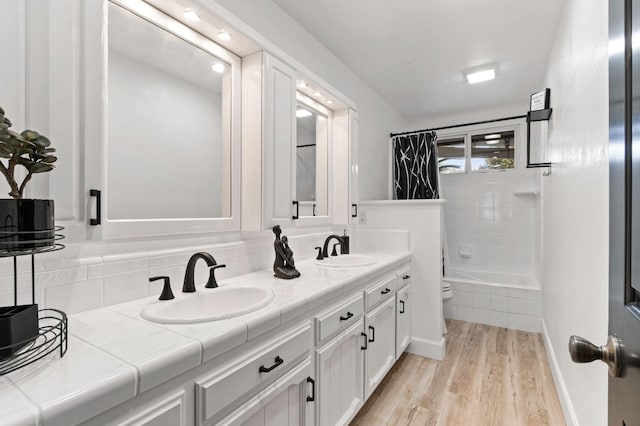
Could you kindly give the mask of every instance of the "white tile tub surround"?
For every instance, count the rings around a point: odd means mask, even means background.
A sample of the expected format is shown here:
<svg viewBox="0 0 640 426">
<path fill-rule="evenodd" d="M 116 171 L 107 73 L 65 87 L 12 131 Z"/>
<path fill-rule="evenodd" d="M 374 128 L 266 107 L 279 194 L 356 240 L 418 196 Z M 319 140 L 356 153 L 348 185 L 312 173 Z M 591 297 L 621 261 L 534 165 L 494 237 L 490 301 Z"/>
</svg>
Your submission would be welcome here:
<svg viewBox="0 0 640 426">
<path fill-rule="evenodd" d="M 57 308 L 71 314 L 116 304 L 149 296 L 160 294 L 163 283 L 159 281 L 151 283 L 147 279 L 154 276 L 170 276 L 173 292 L 181 292 L 187 263 L 191 255 L 199 251 L 210 252 L 218 263 L 228 265 L 216 271 L 216 278 L 222 279 L 270 268 L 274 262 L 273 233 L 266 231 L 245 236 L 236 235 L 234 241 L 212 242 L 213 238 L 198 238 L 189 240 L 135 241 L 130 242 L 70 244 L 64 250 L 35 256 L 36 302 L 43 307 Z M 328 235 L 335 233 L 325 229 L 304 232 L 284 229 L 297 261 L 313 258 L 315 254 L 314 247 L 320 245 Z M 0 259 L 0 306 L 13 305 L 13 263 L 11 258 Z M 31 303 L 31 261 L 29 255 L 17 258 L 18 273 L 19 303 Z M 196 269 L 196 284 L 205 283 L 210 272 L 204 262 L 198 262 Z"/>
<path fill-rule="evenodd" d="M 515 169 L 502 172 L 472 173 L 464 174 L 446 174 L 441 176 L 441 193 L 448 201 L 445 207 L 445 222 L 449 252 L 450 269 L 483 270 L 522 274 L 533 277 L 535 282 L 539 282 L 540 272 L 540 196 L 540 170 Z M 461 250 L 469 252 L 469 257 L 460 254 Z"/>
<path fill-rule="evenodd" d="M 452 282 L 453 298 L 448 302 L 444 304 L 444 312 L 445 318 L 467 321 L 537 333 L 541 333 L 542 303 L 542 291 L 538 289 L 512 287 L 496 284 L 481 284 Z"/>
</svg>

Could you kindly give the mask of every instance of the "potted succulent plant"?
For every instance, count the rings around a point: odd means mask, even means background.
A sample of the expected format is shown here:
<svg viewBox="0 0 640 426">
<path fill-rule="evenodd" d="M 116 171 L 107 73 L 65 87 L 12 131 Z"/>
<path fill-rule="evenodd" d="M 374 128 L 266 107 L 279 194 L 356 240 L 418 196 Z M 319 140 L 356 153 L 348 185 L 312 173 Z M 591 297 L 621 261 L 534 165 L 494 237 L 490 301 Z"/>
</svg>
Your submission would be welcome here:
<svg viewBox="0 0 640 426">
<path fill-rule="evenodd" d="M 9 199 L 0 199 L 0 250 L 19 251 L 54 245 L 54 200 L 28 199 L 23 198 L 25 188 L 34 174 L 48 172 L 54 169 L 57 158 L 54 154 L 55 149 L 50 147 L 51 143 L 48 138 L 32 130 L 25 130 L 19 134 L 11 129 L 12 123 L 5 115 L 4 111 L 0 106 L 0 172 L 5 178 L 10 188 Z M 16 176 L 16 168 L 25 168 L 26 175 L 20 183 Z"/>
</svg>

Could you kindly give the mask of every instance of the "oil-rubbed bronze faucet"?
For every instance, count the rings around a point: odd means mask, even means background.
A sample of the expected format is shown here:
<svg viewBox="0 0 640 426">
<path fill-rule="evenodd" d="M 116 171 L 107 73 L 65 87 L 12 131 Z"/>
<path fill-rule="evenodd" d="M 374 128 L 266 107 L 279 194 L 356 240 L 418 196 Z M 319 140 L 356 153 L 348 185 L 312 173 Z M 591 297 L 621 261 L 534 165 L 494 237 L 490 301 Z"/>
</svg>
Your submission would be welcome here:
<svg viewBox="0 0 640 426">
<path fill-rule="evenodd" d="M 322 251 L 322 257 L 329 257 L 329 243 L 332 239 L 336 239 L 340 245 L 340 254 L 349 254 L 349 238 L 346 233 L 342 236 L 341 236 L 335 234 L 331 235 L 325 240 Z M 335 252 L 335 246 L 334 249 Z"/>
<path fill-rule="evenodd" d="M 219 265 L 211 254 L 204 252 L 198 252 L 193 255 L 188 262 L 182 291 L 188 293 L 196 291 L 194 279 L 195 267 L 196 264 L 199 259 L 203 259 L 210 268 L 210 273 L 209 278 L 205 286 L 207 288 L 214 288 L 218 287 L 215 276 L 215 270 L 227 266 L 223 264 Z"/>
</svg>

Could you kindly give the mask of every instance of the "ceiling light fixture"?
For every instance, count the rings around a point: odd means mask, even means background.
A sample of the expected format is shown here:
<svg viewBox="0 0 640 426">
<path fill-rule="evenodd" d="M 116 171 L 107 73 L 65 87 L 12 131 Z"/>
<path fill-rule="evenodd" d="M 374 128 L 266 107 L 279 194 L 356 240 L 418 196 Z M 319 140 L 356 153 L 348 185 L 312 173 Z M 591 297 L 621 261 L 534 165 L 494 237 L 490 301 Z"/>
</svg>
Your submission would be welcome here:
<svg viewBox="0 0 640 426">
<path fill-rule="evenodd" d="M 301 80 L 297 82 L 297 86 L 301 88 L 307 88 L 308 86 L 306 82 Z"/>
<path fill-rule="evenodd" d="M 490 145 L 495 145 L 499 143 L 501 141 L 497 140 L 490 140 L 485 142 L 487 143 L 485 144 Z"/>
<path fill-rule="evenodd" d="M 490 64 L 465 70 L 463 72 L 469 84 L 474 84 L 483 82 L 495 79 L 497 67 L 496 64 Z"/>
<path fill-rule="evenodd" d="M 188 8 L 184 10 L 183 15 L 185 19 L 192 22 L 196 22 L 200 21 L 200 17 L 198 15 L 194 10 Z"/>
<path fill-rule="evenodd" d="M 322 96 L 323 95 L 319 92 L 317 91 L 313 93 L 313 96 L 318 97 Z"/>
<path fill-rule="evenodd" d="M 501 134 L 490 134 L 485 136 L 485 140 L 498 139 L 499 139 L 501 138 Z"/>
<path fill-rule="evenodd" d="M 326 101 L 327 104 L 332 105 L 334 102 L 334 100 L 330 99 Z"/>
<path fill-rule="evenodd" d="M 224 42 L 227 42 L 231 40 L 232 39 L 232 35 L 224 30 L 220 30 L 222 31 L 218 32 L 217 37 L 220 40 Z"/>
<path fill-rule="evenodd" d="M 212 70 L 216 72 L 221 74 L 222 73 L 225 71 L 225 66 L 223 63 L 217 62 L 216 63 L 212 65 Z"/>
<path fill-rule="evenodd" d="M 312 113 L 306 109 L 300 108 L 296 110 L 296 117 L 301 118 L 308 117 L 312 115 Z"/>
</svg>

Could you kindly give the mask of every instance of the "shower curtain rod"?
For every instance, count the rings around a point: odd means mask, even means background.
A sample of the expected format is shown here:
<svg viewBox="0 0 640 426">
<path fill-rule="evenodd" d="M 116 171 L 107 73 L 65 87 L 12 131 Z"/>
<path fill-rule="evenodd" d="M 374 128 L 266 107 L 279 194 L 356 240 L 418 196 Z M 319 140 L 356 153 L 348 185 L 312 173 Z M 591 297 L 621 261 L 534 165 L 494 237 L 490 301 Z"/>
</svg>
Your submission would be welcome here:
<svg viewBox="0 0 640 426">
<path fill-rule="evenodd" d="M 449 129 L 454 128 L 476 125 L 511 120 L 516 119 L 527 118 L 527 114 L 518 116 L 507 117 L 489 120 L 467 123 L 434 128 L 411 131 L 396 133 L 390 133 L 390 137 L 398 136 L 416 133 Z"/>
</svg>

